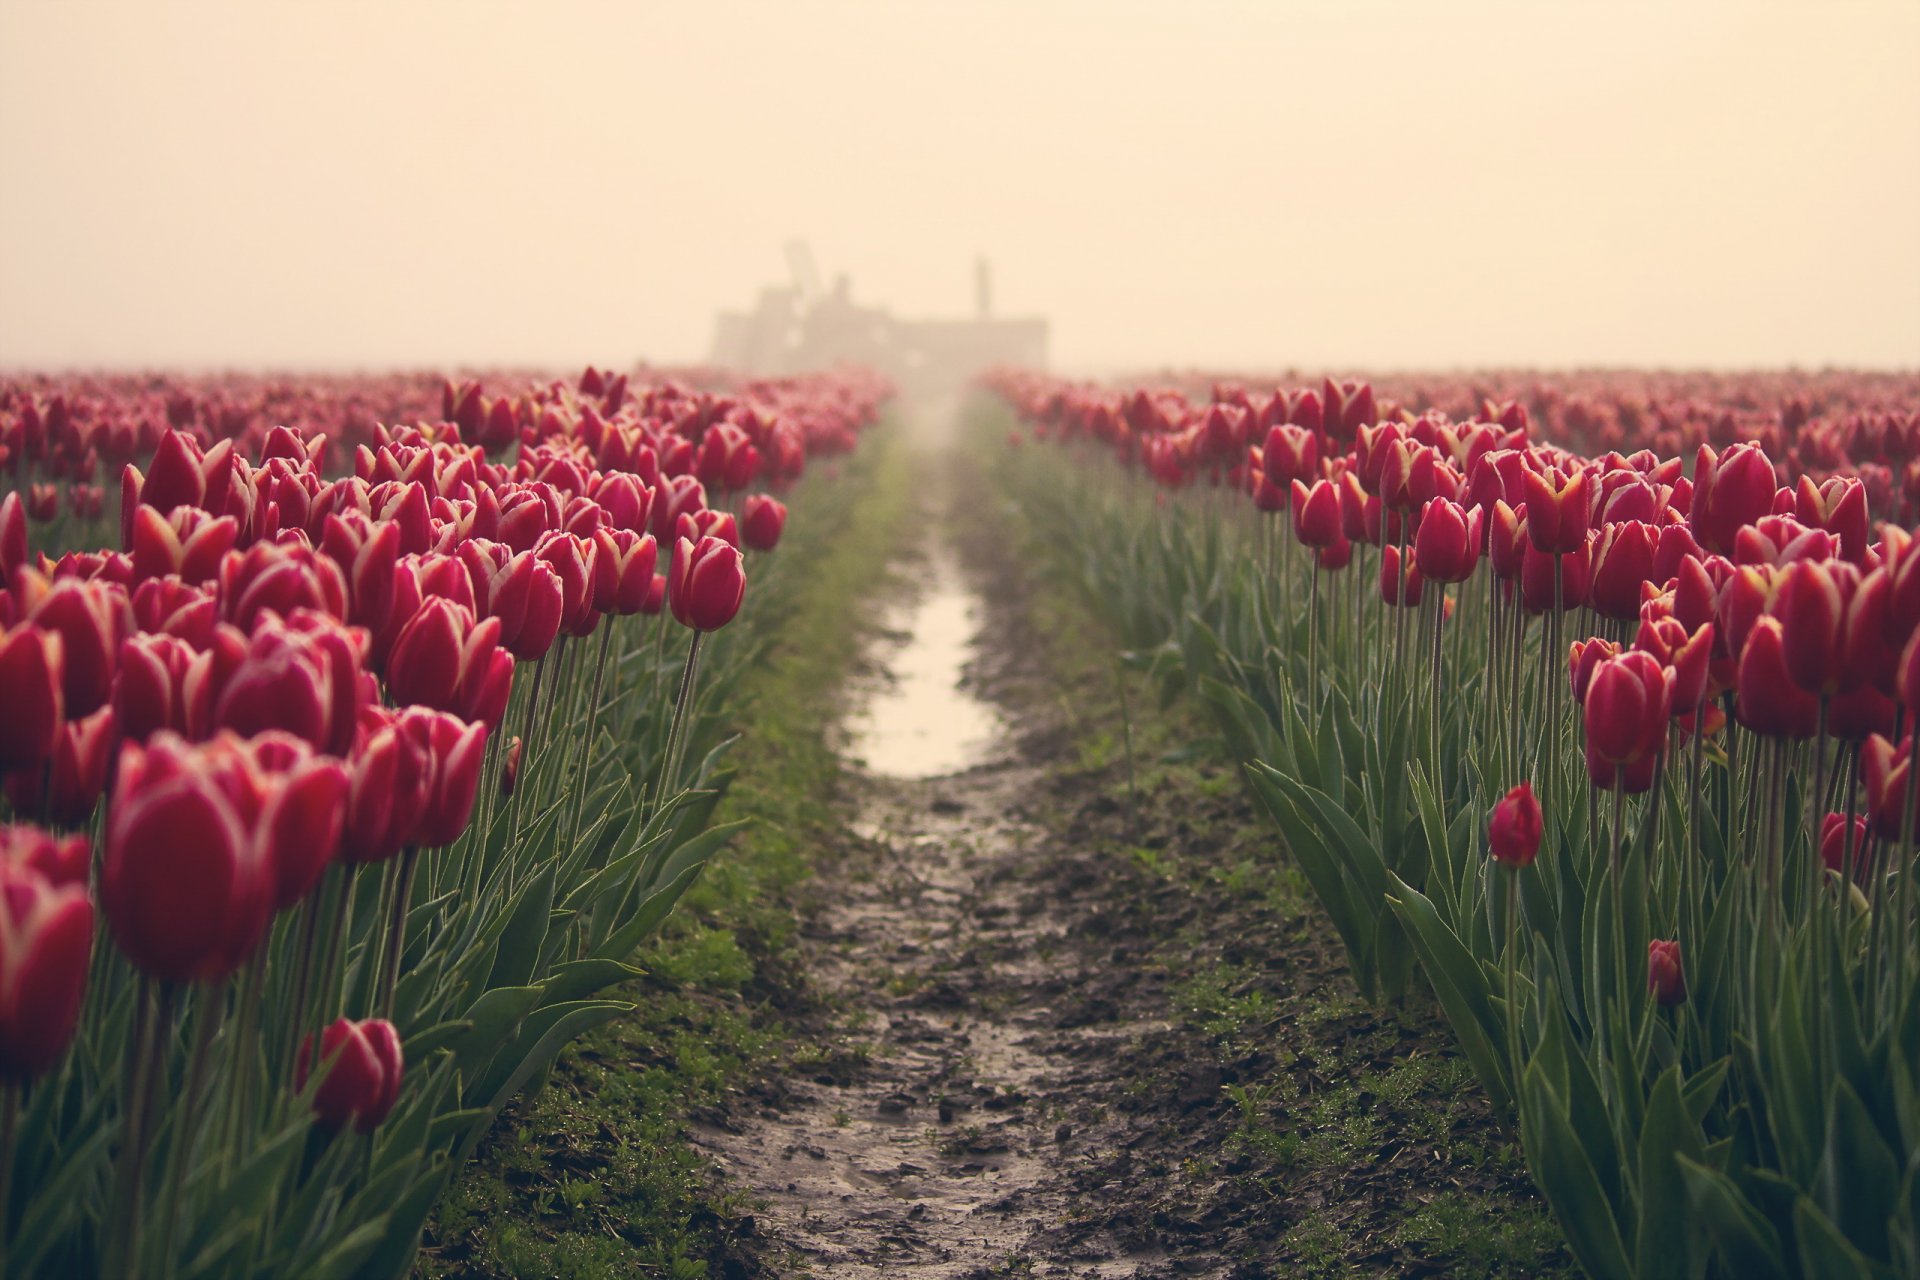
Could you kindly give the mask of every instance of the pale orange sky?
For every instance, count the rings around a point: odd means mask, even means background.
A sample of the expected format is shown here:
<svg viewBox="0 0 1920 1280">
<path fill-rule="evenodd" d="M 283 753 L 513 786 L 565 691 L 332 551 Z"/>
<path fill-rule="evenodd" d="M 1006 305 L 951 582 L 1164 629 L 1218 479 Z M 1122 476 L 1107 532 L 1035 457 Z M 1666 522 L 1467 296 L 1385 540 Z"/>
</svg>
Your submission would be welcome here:
<svg viewBox="0 0 1920 1280">
<path fill-rule="evenodd" d="M 1050 315 L 1056 366 L 1079 370 L 1148 364 L 1397 366 L 1501 363 L 1920 364 L 1920 3 L 1267 0 L 782 4 L 136 3 L 12 0 L 0 9 L 0 364 L 371 365 L 699 358 L 715 311 L 784 278 L 783 242 L 807 237 L 826 272 L 849 271 L 858 297 L 919 315 L 967 310 L 975 254 L 992 257 L 1000 309 Z"/>
</svg>

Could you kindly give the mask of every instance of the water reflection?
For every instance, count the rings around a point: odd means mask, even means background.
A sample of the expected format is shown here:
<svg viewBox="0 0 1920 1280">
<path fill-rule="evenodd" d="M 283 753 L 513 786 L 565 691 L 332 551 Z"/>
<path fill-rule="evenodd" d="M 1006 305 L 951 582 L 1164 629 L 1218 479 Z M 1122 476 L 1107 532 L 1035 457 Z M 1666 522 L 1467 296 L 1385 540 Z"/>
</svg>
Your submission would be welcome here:
<svg viewBox="0 0 1920 1280">
<path fill-rule="evenodd" d="M 917 594 L 895 606 L 886 620 L 888 632 L 905 638 L 882 647 L 876 658 L 889 674 L 848 721 L 851 750 L 874 773 L 903 778 L 928 778 L 956 772 L 984 761 L 1002 730 L 997 711 L 960 686 L 964 667 L 975 654 L 981 601 L 970 588 L 945 545 L 931 552 Z"/>
</svg>

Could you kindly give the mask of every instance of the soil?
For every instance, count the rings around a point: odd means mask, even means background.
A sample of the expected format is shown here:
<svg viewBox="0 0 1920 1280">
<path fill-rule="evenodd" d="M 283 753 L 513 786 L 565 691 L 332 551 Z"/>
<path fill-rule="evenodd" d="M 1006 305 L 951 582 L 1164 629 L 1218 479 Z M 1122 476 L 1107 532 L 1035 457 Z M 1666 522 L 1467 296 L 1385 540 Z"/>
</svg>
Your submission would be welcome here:
<svg viewBox="0 0 1920 1280">
<path fill-rule="evenodd" d="M 977 764 L 942 776 L 915 779 L 850 765 L 844 847 L 830 851 L 803 914 L 801 957 L 816 1048 L 699 1116 L 693 1135 L 732 1189 L 745 1189 L 762 1207 L 736 1223 L 719 1273 L 848 1277 L 1255 1277 L 1310 1274 L 1490 1274 L 1433 1250 L 1402 1225 L 1420 1206 L 1447 1195 L 1540 1211 L 1510 1146 L 1428 1012 L 1375 1010 L 1357 1001 L 1331 927 L 1276 875 L 1273 840 L 1220 759 L 1188 766 L 1181 786 L 1162 768 L 1130 803 L 1124 755 L 1087 760 L 1088 736 L 1121 733 L 1111 667 L 1061 661 L 1061 644 L 1034 619 L 1036 584 L 988 512 L 963 507 L 929 536 L 946 538 L 985 603 L 964 685 L 996 710 L 1003 729 Z M 1565 1256 L 1549 1241 L 1539 1268 L 1562 1268 Z M 1413 1081 L 1398 1096 L 1379 1097 L 1388 1078 Z"/>
</svg>

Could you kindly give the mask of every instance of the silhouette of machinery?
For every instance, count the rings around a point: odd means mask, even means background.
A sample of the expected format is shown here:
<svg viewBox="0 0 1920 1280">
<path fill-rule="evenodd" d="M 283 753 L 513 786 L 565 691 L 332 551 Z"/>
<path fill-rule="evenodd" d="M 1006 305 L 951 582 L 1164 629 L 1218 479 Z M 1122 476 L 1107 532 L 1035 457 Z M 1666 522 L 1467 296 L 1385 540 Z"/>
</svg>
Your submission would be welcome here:
<svg viewBox="0 0 1920 1280">
<path fill-rule="evenodd" d="M 756 308 L 745 312 L 722 312 L 716 319 L 711 362 L 758 375 L 778 374 L 845 363 L 867 366 L 890 376 L 904 393 L 937 395 L 959 390 L 983 369 L 1000 364 L 1045 367 L 1049 322 L 1039 317 L 996 318 L 992 313 L 990 268 L 984 257 L 975 263 L 976 310 L 970 319 L 901 320 L 885 308 L 860 305 L 853 300 L 847 275 L 837 275 L 831 289 L 824 289 L 812 255 L 805 242 L 794 240 L 785 245 L 792 284 L 762 288 Z"/>
</svg>

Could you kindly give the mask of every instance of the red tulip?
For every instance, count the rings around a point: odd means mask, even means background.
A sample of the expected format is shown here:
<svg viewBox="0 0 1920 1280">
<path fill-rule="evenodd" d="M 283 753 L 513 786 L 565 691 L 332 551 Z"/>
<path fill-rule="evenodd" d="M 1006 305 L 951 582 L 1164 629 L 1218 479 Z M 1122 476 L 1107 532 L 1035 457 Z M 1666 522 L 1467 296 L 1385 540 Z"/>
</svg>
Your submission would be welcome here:
<svg viewBox="0 0 1920 1280">
<path fill-rule="evenodd" d="M 1575 701 L 1584 707 L 1585 698 L 1595 670 L 1602 664 L 1618 656 L 1620 649 L 1615 643 L 1604 638 L 1595 638 L 1585 641 L 1574 641 L 1570 647 L 1569 668 L 1572 693 Z"/>
<path fill-rule="evenodd" d="M 1869 544 L 1869 509 L 1864 485 L 1858 478 L 1835 476 L 1816 486 L 1811 477 L 1802 474 L 1795 495 L 1795 515 L 1805 525 L 1828 532 L 1839 540 L 1841 558 L 1864 568 Z"/>
<path fill-rule="evenodd" d="M 131 742 L 123 746 L 110 814 L 100 890 L 101 902 L 117 943 L 135 965 L 150 976 L 171 982 L 210 981 L 228 976 L 250 956 L 268 924 L 273 893 L 271 850 L 259 834 L 257 816 L 263 806 L 257 777 L 247 765 L 238 740 L 229 736 L 195 747 L 165 732 L 145 748 Z"/>
<path fill-rule="evenodd" d="M 1690 523 L 1703 548 L 1723 554 L 1732 554 L 1739 530 L 1772 512 L 1776 488 L 1774 465 L 1757 445 L 1742 442 L 1717 455 L 1708 445 L 1700 446 L 1693 480 L 1694 486 L 1689 516 Z"/>
<path fill-rule="evenodd" d="M 726 625 L 736 614 L 744 596 L 745 578 L 741 552 L 720 539 L 708 536 L 695 543 L 683 537 L 677 540 L 669 571 L 668 599 L 676 619 L 683 625 L 698 631 L 715 631 Z"/>
<path fill-rule="evenodd" d="M 1419 568 L 1411 555 L 1407 558 L 1403 575 L 1400 548 L 1390 544 L 1382 548 L 1380 591 L 1383 602 L 1389 605 L 1417 607 L 1423 598 L 1424 582 Z"/>
<path fill-rule="evenodd" d="M 469 723 L 445 712 L 410 706 L 396 719 L 396 726 L 425 756 L 429 763 L 426 803 L 410 843 L 426 848 L 442 848 L 457 841 L 468 825 L 479 782 L 488 728 L 483 722 Z"/>
<path fill-rule="evenodd" d="M 433 780 L 430 747 L 398 728 L 395 713 L 376 706 L 363 717 L 361 737 L 351 758 L 341 856 L 346 863 L 367 863 L 387 860 L 412 843 L 428 801 Z"/>
<path fill-rule="evenodd" d="M 91 956 L 94 914 L 84 883 L 57 883 L 23 860 L 0 856 L 0 1079 L 19 1084 L 48 1071 L 64 1052 L 77 1026 Z M 0 828 L 0 838 L 12 843 L 11 833 L 20 828 Z"/>
<path fill-rule="evenodd" d="M 1529 782 L 1523 781 L 1507 793 L 1494 807 L 1489 821 L 1489 837 L 1491 856 L 1496 863 L 1517 869 L 1531 865 L 1535 859 L 1544 833 L 1543 814 Z"/>
<path fill-rule="evenodd" d="M 489 616 L 500 620 L 499 642 L 518 660 L 537 660 L 545 655 L 558 635 L 565 614 L 566 600 L 565 587 L 552 566 L 529 551 L 513 555 L 494 570 L 486 584 L 484 609 Z"/>
<path fill-rule="evenodd" d="M 1523 605 L 1530 613 L 1543 614 L 1554 610 L 1556 594 L 1555 575 L 1559 576 L 1558 596 L 1561 612 L 1569 612 L 1586 603 L 1590 592 L 1590 569 L 1589 544 L 1584 544 L 1574 552 L 1558 555 L 1540 550 L 1530 544 L 1524 551 L 1521 575 L 1521 592 Z"/>
<path fill-rule="evenodd" d="M 1262 452 L 1262 465 L 1265 476 L 1271 484 L 1286 490 L 1296 480 L 1306 481 L 1319 473 L 1319 453 L 1318 436 L 1313 432 L 1294 425 L 1283 424 L 1271 427 L 1266 436 Z"/>
<path fill-rule="evenodd" d="M 465 608 L 441 597 L 428 597 L 400 632 L 388 661 L 387 687 L 395 702 L 453 712 L 494 726 L 504 713 L 513 667 L 513 658 L 500 648 L 501 623 L 496 616 L 476 622 Z"/>
<path fill-rule="evenodd" d="M 1601 616 L 1628 622 L 1637 617 L 1641 601 L 1641 586 L 1650 579 L 1658 534 L 1652 525 L 1631 521 L 1603 526 L 1591 549 L 1588 601 Z"/>
<path fill-rule="evenodd" d="M 1678 941 L 1655 939 L 1648 944 L 1648 991 L 1663 1007 L 1672 1007 L 1684 1001 L 1687 994 Z"/>
<path fill-rule="evenodd" d="M 271 911 L 286 911 L 310 894 L 339 850 L 350 781 L 347 769 L 337 758 L 315 755 L 305 743 L 274 730 L 255 735 L 245 746 L 262 796 L 255 837 L 266 842 L 271 878 Z"/>
<path fill-rule="evenodd" d="M 60 837 L 28 824 L 0 825 L 0 866 L 11 864 L 40 875 L 55 887 L 74 886 L 84 888 L 88 885 L 91 871 L 91 844 L 85 835 Z"/>
<path fill-rule="evenodd" d="M 651 534 L 637 535 L 625 529 L 601 529 L 594 536 L 596 545 L 593 607 L 600 612 L 627 617 L 642 612 L 655 573 L 658 546 Z"/>
<path fill-rule="evenodd" d="M 67 717 L 86 716 L 106 704 L 110 698 L 120 647 L 132 626 L 131 607 L 125 589 L 117 583 L 66 578 L 50 581 L 35 571 L 25 571 L 16 577 L 15 594 L 27 621 L 62 638 L 62 693 Z"/>
<path fill-rule="evenodd" d="M 1649 654 L 1631 651 L 1600 664 L 1594 671 L 1583 699 L 1587 763 L 1590 779 L 1599 787 L 1638 793 L 1652 788 L 1671 710 L 1671 675 Z"/>
<path fill-rule="evenodd" d="M 550 568 L 560 583 L 562 599 L 560 625 L 569 635 L 582 636 L 592 631 L 599 617 L 594 607 L 595 544 L 591 538 L 581 538 L 567 532 L 556 532 L 544 538 L 534 552 L 536 557 Z"/>
<path fill-rule="evenodd" d="M 1771 613 L 1781 621 L 1786 667 L 1796 686 L 1810 693 L 1831 695 L 1861 682 L 1866 673 L 1850 670 L 1842 660 L 1848 610 L 1860 580 L 1858 569 L 1843 561 L 1822 562 L 1800 561 L 1789 565 L 1778 578 Z"/>
<path fill-rule="evenodd" d="M 8 492 L 0 502 L 0 584 L 11 582 L 15 571 L 27 563 L 28 553 L 27 522 L 19 493 Z"/>
<path fill-rule="evenodd" d="M 1447 583 L 1460 582 L 1469 578 L 1477 561 L 1480 542 L 1480 517 L 1477 509 L 1470 512 L 1449 498 L 1436 498 L 1424 506 L 1413 549 L 1415 565 L 1426 580 Z"/>
<path fill-rule="evenodd" d="M 1830 871 L 1840 875 L 1846 859 L 1847 846 L 1851 844 L 1853 859 L 1851 871 L 1847 873 L 1849 879 L 1857 882 L 1866 878 L 1871 862 L 1869 843 L 1868 819 L 1863 816 L 1854 818 L 1850 830 L 1845 815 L 1829 812 L 1822 817 L 1820 853 L 1824 865 Z"/>
<path fill-rule="evenodd" d="M 1899 839 L 1902 834 L 1902 815 L 1906 808 L 1913 739 L 1911 733 L 1902 739 L 1897 749 L 1885 736 L 1874 734 L 1867 738 L 1862 748 L 1861 774 L 1868 803 L 1868 817 L 1874 834 L 1884 839 Z"/>
<path fill-rule="evenodd" d="M 1635 649 L 1649 653 L 1671 671 L 1673 682 L 1673 710 L 1676 715 L 1690 713 L 1707 694 L 1714 637 L 1713 623 L 1707 623 L 1691 635 L 1675 617 L 1662 618 L 1643 618 L 1633 645 Z"/>
<path fill-rule="evenodd" d="M 646 597 L 641 607 L 641 613 L 651 616 L 660 614 L 665 606 L 667 587 L 667 575 L 656 572 L 648 589 Z"/>
<path fill-rule="evenodd" d="M 1777 618 L 1763 617 L 1754 627 L 1742 649 L 1737 673 L 1735 715 L 1740 724 L 1764 736 L 1801 739 L 1814 737 L 1818 726 L 1818 699 L 1798 687 L 1788 668 L 1783 628 Z"/>
<path fill-rule="evenodd" d="M 180 507 L 164 516 L 154 508 L 142 505 L 134 513 L 129 551 L 135 582 L 172 575 L 195 585 L 212 581 L 218 574 L 223 558 L 235 545 L 241 531 L 234 516 L 215 517 L 195 507 Z"/>
<path fill-rule="evenodd" d="M 745 499 L 741 532 L 746 548 L 762 552 L 774 550 L 781 538 L 788 513 L 785 505 L 768 495 L 752 494 Z"/>
<path fill-rule="evenodd" d="M 245 551 L 229 553 L 221 562 L 218 593 L 224 619 L 249 634 L 262 613 L 272 611 L 286 618 L 299 608 L 312 609 L 343 621 L 347 618 L 347 587 L 344 575 L 334 561 L 308 545 L 287 543 L 256 543 Z"/>
<path fill-rule="evenodd" d="M 1331 482 L 1323 479 L 1315 482 L 1310 489 L 1297 480 L 1292 483 L 1293 524 L 1296 537 L 1302 544 L 1316 549 L 1330 547 L 1344 538 L 1338 496 Z"/>
<path fill-rule="evenodd" d="M 191 645 L 175 636 L 162 634 L 135 634 L 123 642 L 112 701 L 120 732 L 129 740 L 143 742 L 163 728 L 185 735 L 189 732 L 187 683 L 189 672 L 199 654 Z"/>
<path fill-rule="evenodd" d="M 175 577 L 163 577 L 140 582 L 133 592 L 132 607 L 135 631 L 145 633 L 160 633 L 179 638 L 196 650 L 209 645 L 218 618 L 217 601 L 210 592 L 188 584 Z"/>
<path fill-rule="evenodd" d="M 62 638 L 55 632 L 25 621 L 0 635 L 0 706 L 6 707 L 6 715 L 0 718 L 0 772 L 37 768 L 52 754 L 65 713 Z"/>
<path fill-rule="evenodd" d="M 647 532 L 654 493 L 635 476 L 622 470 L 598 475 L 589 487 L 588 494 L 602 507 L 613 529 L 640 534 Z"/>
<path fill-rule="evenodd" d="M 43 812 L 48 820 L 71 828 L 86 823 L 104 789 L 112 752 L 117 739 L 115 715 L 111 706 L 101 708 L 90 716 L 64 723 L 52 753 L 52 770 L 45 787 L 39 769 L 9 774 L 4 785 L 6 794 L 16 813 Z"/>
<path fill-rule="evenodd" d="M 1563 554 L 1579 550 L 1586 544 L 1590 522 L 1588 480 L 1586 471 L 1576 468 L 1569 474 L 1557 468 L 1549 468 L 1543 473 L 1528 469 L 1522 473 L 1523 497 L 1528 517 L 1528 535 L 1533 547 L 1543 553 Z"/>
<path fill-rule="evenodd" d="M 399 1096 L 405 1065 L 398 1033 L 390 1022 L 376 1017 L 357 1022 L 341 1017 L 322 1032 L 320 1051 L 323 1075 L 312 1100 L 317 1123 L 335 1132 L 351 1127 L 358 1133 L 369 1134 L 387 1118 Z M 306 1089 L 312 1057 L 312 1035 L 303 1040 L 296 1060 L 295 1089 Z"/>
</svg>

